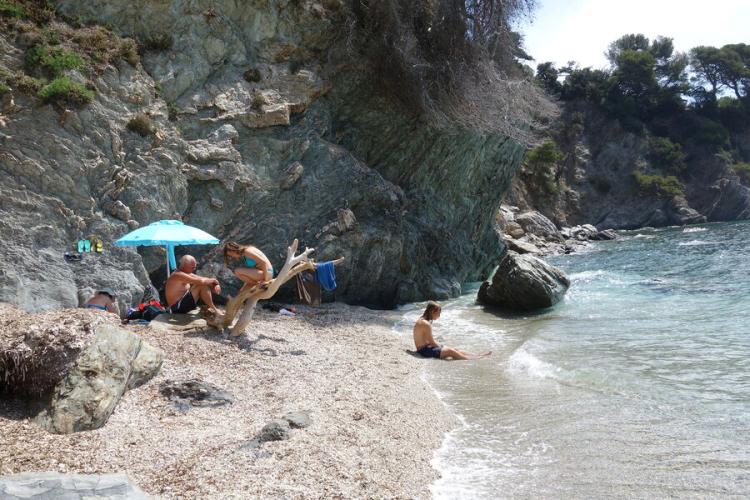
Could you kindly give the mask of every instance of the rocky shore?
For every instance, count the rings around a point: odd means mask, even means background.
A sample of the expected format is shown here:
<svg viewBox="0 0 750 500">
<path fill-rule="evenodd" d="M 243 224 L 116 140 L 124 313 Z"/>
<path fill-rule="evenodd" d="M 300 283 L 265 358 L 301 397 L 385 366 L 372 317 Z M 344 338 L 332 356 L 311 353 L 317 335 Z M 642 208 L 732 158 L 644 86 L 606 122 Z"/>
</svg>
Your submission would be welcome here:
<svg viewBox="0 0 750 500">
<path fill-rule="evenodd" d="M 302 309 L 297 317 L 286 317 L 266 311 L 258 311 L 247 337 L 239 341 L 225 341 L 201 320 L 158 322 L 135 328 L 144 341 L 165 353 L 160 373 L 146 384 L 125 392 L 105 426 L 97 430 L 64 435 L 51 434 L 35 423 L 23 402 L 4 400 L 0 406 L 0 444 L 4 457 L 0 462 L 0 476 L 39 471 L 87 474 L 126 473 L 145 493 L 162 498 L 333 497 L 429 497 L 428 488 L 437 475 L 429 460 L 454 421 L 431 390 L 417 376 L 425 360 L 406 355 L 404 342 L 390 330 L 396 313 L 378 312 L 334 303 L 317 309 Z M 189 400 L 174 397 L 174 381 L 199 380 L 220 390 L 221 404 L 191 404 Z"/>
</svg>

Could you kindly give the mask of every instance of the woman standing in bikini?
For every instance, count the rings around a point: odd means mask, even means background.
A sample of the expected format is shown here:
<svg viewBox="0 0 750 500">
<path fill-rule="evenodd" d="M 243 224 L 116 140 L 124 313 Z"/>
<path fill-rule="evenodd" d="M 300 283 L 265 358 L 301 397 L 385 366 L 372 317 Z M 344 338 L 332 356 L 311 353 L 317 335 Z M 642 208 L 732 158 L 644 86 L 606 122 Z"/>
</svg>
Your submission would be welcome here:
<svg viewBox="0 0 750 500">
<path fill-rule="evenodd" d="M 235 269 L 234 274 L 245 283 L 239 292 L 258 284 L 269 283 L 273 279 L 274 273 L 273 266 L 268 258 L 261 250 L 251 245 L 241 245 L 235 242 L 228 242 L 224 247 L 224 260 L 228 267 L 230 260 L 241 260 L 241 265 Z"/>
</svg>

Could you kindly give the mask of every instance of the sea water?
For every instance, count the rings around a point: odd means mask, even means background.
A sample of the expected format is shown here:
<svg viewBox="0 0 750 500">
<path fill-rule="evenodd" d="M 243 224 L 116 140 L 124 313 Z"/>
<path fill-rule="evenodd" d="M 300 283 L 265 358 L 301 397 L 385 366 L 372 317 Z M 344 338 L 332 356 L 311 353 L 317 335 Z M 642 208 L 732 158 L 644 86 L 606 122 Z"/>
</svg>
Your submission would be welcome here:
<svg viewBox="0 0 750 500">
<path fill-rule="evenodd" d="M 547 259 L 566 272 L 573 282 L 563 302 L 539 314 L 514 316 L 492 313 L 475 304 L 476 287 L 458 299 L 445 303 L 441 318 L 433 324 L 438 342 L 475 352 L 494 351 L 489 359 L 464 362 L 424 361 L 424 376 L 461 424 L 446 437 L 433 462 L 443 475 L 431 488 L 435 498 L 713 498 L 750 496 L 750 222 L 622 232 L 620 240 L 593 244 L 586 252 Z M 412 325 L 423 309 L 418 305 L 406 307 L 396 330 L 410 343 Z"/>
</svg>

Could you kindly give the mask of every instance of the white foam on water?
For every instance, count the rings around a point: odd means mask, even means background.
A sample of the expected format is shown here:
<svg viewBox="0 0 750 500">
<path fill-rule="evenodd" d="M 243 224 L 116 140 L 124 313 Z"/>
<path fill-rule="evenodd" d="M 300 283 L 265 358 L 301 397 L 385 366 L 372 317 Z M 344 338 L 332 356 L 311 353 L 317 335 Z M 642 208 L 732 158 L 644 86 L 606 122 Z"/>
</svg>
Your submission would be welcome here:
<svg viewBox="0 0 750 500">
<path fill-rule="evenodd" d="M 688 233 L 701 232 L 707 231 L 707 228 L 701 227 L 690 227 L 688 228 L 684 228 L 682 232 L 684 233 Z"/>
<path fill-rule="evenodd" d="M 634 236 L 634 238 L 645 239 L 653 239 L 657 237 L 654 235 L 638 234 Z"/>
<path fill-rule="evenodd" d="M 570 273 L 569 278 L 573 283 L 581 281 L 586 283 L 597 280 L 603 280 L 611 284 L 619 285 L 626 283 L 615 274 L 604 270 L 591 270 L 571 274 Z"/>
<path fill-rule="evenodd" d="M 678 246 L 697 246 L 710 245 L 717 244 L 717 242 L 710 241 L 694 240 L 690 240 L 690 241 L 678 243 Z"/>
<path fill-rule="evenodd" d="M 558 380 L 561 369 L 538 358 L 528 351 L 523 346 L 512 354 L 508 361 L 507 371 L 512 374 L 520 374 L 525 375 L 531 378 L 540 379 L 553 379 Z"/>
</svg>

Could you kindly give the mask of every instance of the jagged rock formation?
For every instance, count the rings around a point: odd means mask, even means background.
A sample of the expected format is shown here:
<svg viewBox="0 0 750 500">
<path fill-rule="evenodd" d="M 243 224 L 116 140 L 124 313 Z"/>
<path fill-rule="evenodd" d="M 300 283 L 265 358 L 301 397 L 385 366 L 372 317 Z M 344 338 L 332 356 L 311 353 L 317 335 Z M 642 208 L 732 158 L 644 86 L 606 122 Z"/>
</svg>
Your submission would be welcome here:
<svg viewBox="0 0 750 500">
<path fill-rule="evenodd" d="M 65 310 L 28 315 L 8 305 L 0 305 L 0 394 L 24 398 L 42 404 L 45 408 L 36 418 L 37 423 L 51 432 L 68 433 L 99 428 L 105 424 L 124 392 L 148 381 L 160 371 L 163 353 L 142 341 L 141 337 L 118 327 L 114 315 L 87 310 Z"/>
<path fill-rule="evenodd" d="M 505 137 L 462 130 L 436 129 L 403 112 L 399 103 L 381 96 L 368 76 L 368 65 L 346 47 L 345 25 L 341 23 L 341 4 L 285 1 L 151 2 L 59 0 L 56 6 L 68 17 L 110 25 L 119 34 L 138 38 L 146 49 L 139 64 L 122 60 L 98 68 L 88 79 L 97 92 L 92 102 L 79 109 L 41 105 L 12 85 L 0 131 L 0 170 L 7 180 L 1 187 L 0 218 L 5 236 L 0 242 L 0 258 L 15 264 L 0 272 L 0 299 L 35 309 L 78 306 L 93 289 L 107 285 L 118 291 L 121 310 L 140 296 L 148 273 L 160 270 L 164 259 L 159 250 L 115 249 L 108 244 L 134 226 L 165 218 L 180 218 L 219 237 L 256 244 L 277 264 L 283 259 L 287 242 L 298 236 L 303 246 L 316 247 L 318 260 L 347 257 L 339 272 L 337 296 L 350 302 L 388 305 L 425 298 L 457 295 L 461 283 L 485 277 L 503 249 L 491 222 L 499 200 L 521 160 L 524 147 Z M 28 40 L 17 30 L 2 30 L 0 65 L 20 71 Z M 80 236 L 101 235 L 107 248 L 102 256 L 87 256 L 82 263 L 65 263 L 61 256 Z M 145 114 L 154 125 L 145 137 L 127 128 L 135 114 Z M 190 251 L 216 263 L 216 254 L 199 247 Z M 225 289 L 234 290 L 231 274 L 222 270 Z"/>
<path fill-rule="evenodd" d="M 507 251 L 501 260 L 493 275 L 481 285 L 477 299 L 482 304 L 500 307 L 507 310 L 526 311 L 550 307 L 561 301 L 571 282 L 561 270 L 529 254 L 520 255 L 512 251 Z"/>
</svg>

